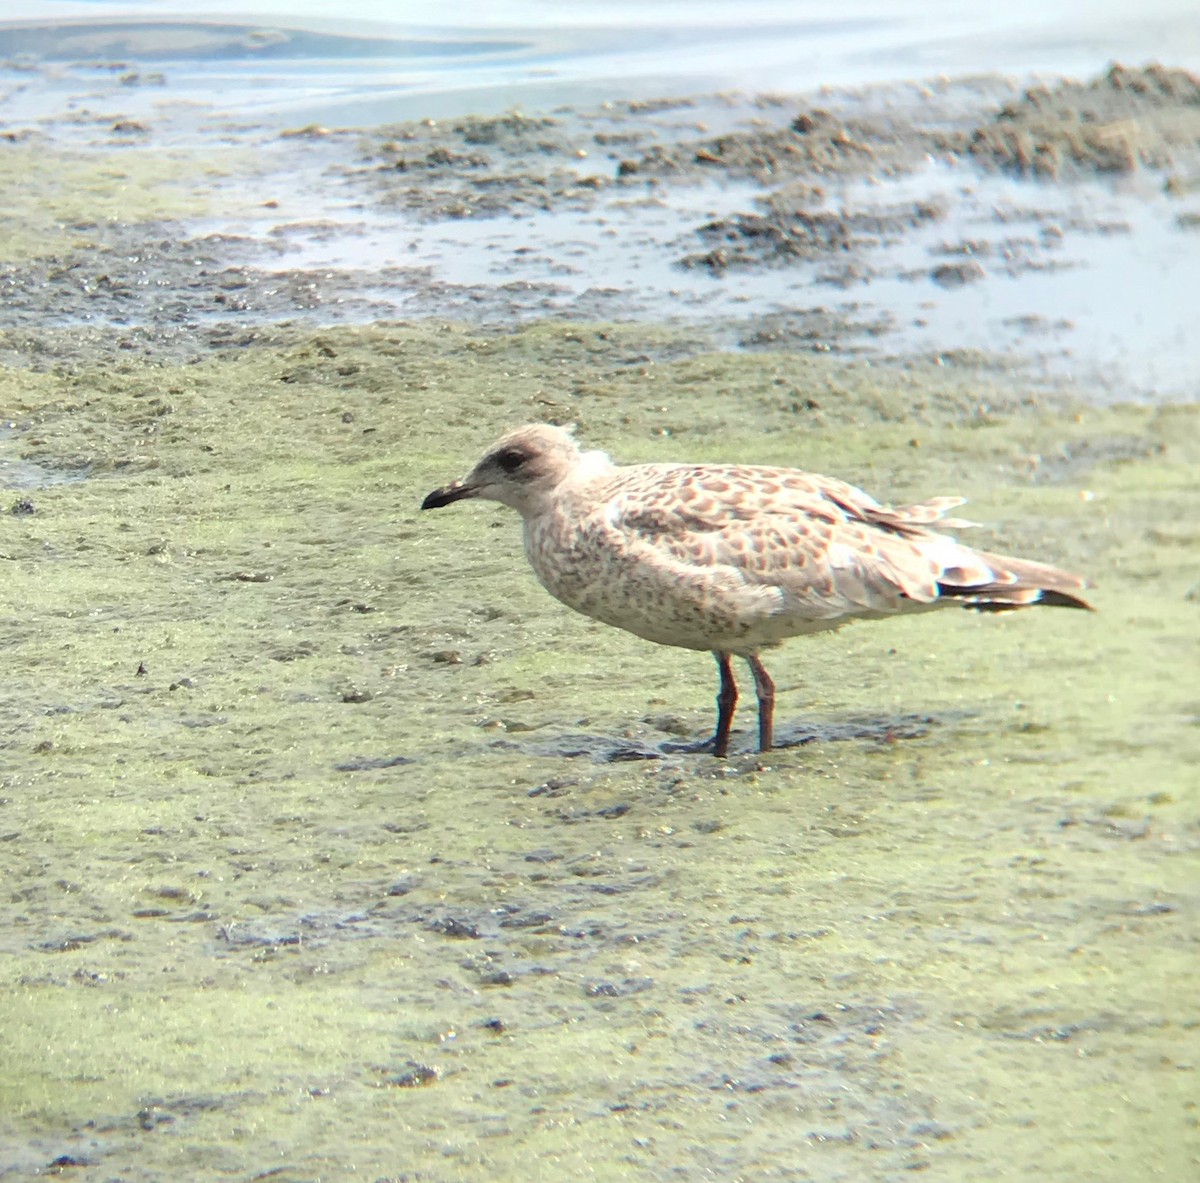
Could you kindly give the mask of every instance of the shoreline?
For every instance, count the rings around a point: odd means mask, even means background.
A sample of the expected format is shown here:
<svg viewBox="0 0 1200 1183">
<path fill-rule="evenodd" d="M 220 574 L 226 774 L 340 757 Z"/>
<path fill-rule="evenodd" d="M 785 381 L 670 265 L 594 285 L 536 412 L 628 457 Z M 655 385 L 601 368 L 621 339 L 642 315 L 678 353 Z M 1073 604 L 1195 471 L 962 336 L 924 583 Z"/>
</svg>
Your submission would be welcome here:
<svg viewBox="0 0 1200 1183">
<path fill-rule="evenodd" d="M 729 95 L 688 96 L 549 113 L 429 120 L 374 129 L 292 128 L 277 134 L 164 108 L 164 118 L 192 125 L 185 145 L 159 125 L 112 110 L 76 115 L 74 125 L 10 130 L 3 193 L 13 213 L 3 239 L 12 328 L 102 325 L 165 344 L 174 325 L 213 331 L 221 322 L 259 328 L 279 320 L 346 324 L 427 316 L 495 326 L 549 319 L 689 323 L 725 347 L 815 349 L 897 364 L 970 361 L 1009 367 L 1042 387 L 1071 382 L 1083 399 L 1195 398 L 1200 380 L 1189 342 L 1188 292 L 1200 257 L 1200 119 L 1191 75 L 1156 67 L 1112 71 L 1086 84 L 1065 82 L 1022 90 L 1002 78 L 824 93 L 820 98 Z"/>
</svg>

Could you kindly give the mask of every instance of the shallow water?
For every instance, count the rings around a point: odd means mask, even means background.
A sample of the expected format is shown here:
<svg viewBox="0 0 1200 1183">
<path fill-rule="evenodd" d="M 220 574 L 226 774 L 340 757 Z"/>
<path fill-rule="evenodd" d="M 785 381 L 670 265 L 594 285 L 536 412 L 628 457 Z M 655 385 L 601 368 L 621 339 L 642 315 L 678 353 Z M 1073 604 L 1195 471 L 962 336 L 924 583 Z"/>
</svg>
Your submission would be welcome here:
<svg viewBox="0 0 1200 1183">
<path fill-rule="evenodd" d="M 5 1174 L 21 1178 L 67 1155 L 85 1178 L 246 1175 L 483 1178 L 498 1174 L 853 1179 L 921 1168 L 943 1179 L 1184 1177 L 1194 1159 L 1197 1022 L 1191 998 L 1199 840 L 1195 617 L 1196 409 L 1038 409 L 1007 383 L 945 370 L 904 374 L 823 357 L 705 353 L 674 361 L 668 332 L 543 326 L 504 335 L 382 326 L 302 332 L 176 367 L 141 358 L 40 376 L 3 371 L 4 399 L 30 424 L 26 452 L 47 461 L 89 448 L 97 478 L 35 492 L 36 511 L 5 526 L 2 836 L 5 862 Z M 800 463 L 906 497 L 962 490 L 1004 544 L 1096 575 L 1099 616 L 1048 611 L 992 620 L 951 612 L 791 644 L 772 659 L 784 742 L 821 731 L 850 735 L 754 757 L 745 718 L 729 763 L 661 750 L 711 727 L 712 663 L 600 628 L 550 602 L 522 565 L 516 523 L 497 506 L 418 515 L 421 494 L 461 470 L 503 422 L 550 413 L 579 420 L 585 437 L 627 459 L 717 456 Z M 1104 459 L 1123 438 L 1153 445 L 1142 458 Z M 797 409 L 791 386 L 818 393 L 819 408 Z M 991 410 L 971 417 L 983 382 Z"/>
<path fill-rule="evenodd" d="M 1196 398 L 1200 382 L 1192 341 L 1196 318 L 1190 294 L 1200 254 L 1194 195 L 1165 195 L 1162 170 L 1085 176 L 1054 183 L 983 173 L 967 161 L 917 159 L 849 176 L 826 175 L 802 202 L 804 215 L 846 222 L 913 209 L 933 211 L 922 223 L 859 235 L 852 248 L 716 270 L 701 263 L 713 242 L 704 229 L 757 216 L 782 190 L 749 176 L 621 177 L 633 145 L 688 144 L 700 128 L 784 127 L 803 102 L 709 98 L 682 100 L 666 112 L 592 111 L 547 117 L 546 145 L 529 135 L 491 148 L 492 165 L 427 177 L 390 171 L 386 146 L 413 136 L 421 153 L 473 134 L 462 123 L 283 137 L 257 129 L 205 130 L 199 143 L 163 147 L 155 124 L 129 143 L 92 119 L 89 147 L 21 140 L 6 146 L 0 188 L 10 212 L 0 242 L 17 270 L 7 282 L 10 325 L 89 324 L 158 329 L 183 324 L 262 323 L 297 315 L 318 323 L 432 315 L 503 324 L 549 317 L 690 321 L 734 346 L 785 345 L 889 356 L 1018 355 L 1031 374 L 1049 382 L 1074 381 L 1083 399 Z M 897 120 L 930 108 L 917 87 L 839 99 Z M 996 80 L 945 90 L 950 109 L 983 92 L 991 102 L 1012 91 Z"/>
<path fill-rule="evenodd" d="M 1092 0 L 1086 11 L 1019 0 L 1000 6 L 940 2 L 912 5 L 886 0 L 853 0 L 832 11 L 818 0 L 745 0 L 739 4 L 682 2 L 545 4 L 542 0 L 509 0 L 504 4 L 444 3 L 424 9 L 374 0 L 348 0 L 332 19 L 325 3 L 259 0 L 249 14 L 241 0 L 207 0 L 200 15 L 195 5 L 161 0 L 153 6 L 109 0 L 27 0 L 19 22 L 0 22 L 0 56 L 34 55 L 59 63 L 117 59 L 170 70 L 172 83 L 188 101 L 210 106 L 214 95 L 244 118 L 368 125 L 404 119 L 479 113 L 726 89 L 793 93 L 919 78 L 1004 74 L 1093 75 L 1114 60 L 1137 64 L 1169 56 L 1177 65 L 1200 69 L 1200 20 L 1191 0 L 1146 0 L 1134 10 L 1123 0 Z M 154 101 L 154 86 L 140 95 L 148 115 Z"/>
</svg>

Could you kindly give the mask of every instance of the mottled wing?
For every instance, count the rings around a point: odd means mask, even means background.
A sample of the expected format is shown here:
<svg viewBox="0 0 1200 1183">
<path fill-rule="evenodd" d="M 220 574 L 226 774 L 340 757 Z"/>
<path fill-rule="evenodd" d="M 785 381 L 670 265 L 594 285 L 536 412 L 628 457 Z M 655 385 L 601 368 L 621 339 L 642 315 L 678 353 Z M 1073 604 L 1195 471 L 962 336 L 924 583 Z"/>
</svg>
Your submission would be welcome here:
<svg viewBox="0 0 1200 1183">
<path fill-rule="evenodd" d="M 703 465 L 625 469 L 609 503 L 608 520 L 612 526 L 671 561 L 693 568 L 727 568 L 748 585 L 769 585 L 782 592 L 781 612 L 823 621 L 844 615 L 899 611 L 908 603 L 936 601 L 948 558 L 952 568 L 957 560 L 950 552 L 971 553 L 923 527 L 962 501 L 949 497 L 898 510 L 880 505 L 862 491 L 844 482 L 789 470 L 758 467 Z M 968 583 L 975 573 L 955 570 Z"/>
</svg>

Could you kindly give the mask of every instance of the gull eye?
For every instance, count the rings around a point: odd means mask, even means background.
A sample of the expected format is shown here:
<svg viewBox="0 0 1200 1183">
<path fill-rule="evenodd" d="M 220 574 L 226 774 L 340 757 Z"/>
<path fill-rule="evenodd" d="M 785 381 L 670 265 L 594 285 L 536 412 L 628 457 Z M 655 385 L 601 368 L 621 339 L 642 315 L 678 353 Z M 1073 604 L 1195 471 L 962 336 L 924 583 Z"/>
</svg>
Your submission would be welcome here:
<svg viewBox="0 0 1200 1183">
<path fill-rule="evenodd" d="M 505 473 L 514 473 L 524 465 L 527 459 L 526 454 L 516 449 L 507 449 L 497 454 L 495 458 L 496 462 Z"/>
</svg>

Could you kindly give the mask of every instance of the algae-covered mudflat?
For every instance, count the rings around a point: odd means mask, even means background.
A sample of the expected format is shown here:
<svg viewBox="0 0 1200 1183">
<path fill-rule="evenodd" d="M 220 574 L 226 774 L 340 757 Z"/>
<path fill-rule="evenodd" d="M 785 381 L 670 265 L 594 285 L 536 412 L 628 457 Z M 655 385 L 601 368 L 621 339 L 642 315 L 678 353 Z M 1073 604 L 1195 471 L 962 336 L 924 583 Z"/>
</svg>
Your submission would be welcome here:
<svg viewBox="0 0 1200 1183">
<path fill-rule="evenodd" d="M 54 373 L 6 370 L 4 392 L 36 461 L 92 465 L 91 477 L 34 491 L 34 514 L 7 515 L 4 536 L 5 1104 L 14 1172 L 70 1155 L 101 1177 L 372 1177 L 696 1173 L 847 1179 L 926 1164 L 942 1177 L 987 1178 L 1011 1169 L 1052 1178 L 1182 1176 L 1194 1098 L 1198 712 L 1194 505 L 1200 425 L 1195 408 L 1053 409 L 1006 404 L 984 416 L 952 415 L 954 381 L 800 357 L 703 355 L 628 372 L 621 359 L 662 350 L 667 338 L 632 329 L 549 326 L 484 339 L 462 329 L 381 326 L 305 334 L 174 368 L 147 360 Z M 725 455 L 801 462 L 898 492 L 961 489 L 1006 541 L 1096 575 L 1098 616 L 1048 612 L 994 620 L 959 613 L 855 629 L 777 655 L 783 733 L 844 728 L 849 736 L 720 763 L 702 755 L 620 760 L 710 725 L 711 669 L 701 655 L 656 649 L 574 617 L 545 597 L 524 569 L 515 524 L 494 507 L 418 521 L 419 495 L 458 469 L 506 422 L 544 414 L 548 403 L 628 458 Z M 1113 440 L 1146 442 L 1145 456 L 1106 462 Z M 1054 457 L 1100 456 L 1055 476 Z M 793 384 L 821 407 L 797 410 Z"/>
<path fill-rule="evenodd" d="M 524 316 L 394 319 L 304 312 L 301 283 L 202 259 L 193 221 L 280 179 L 239 147 L 160 156 L 94 145 L 37 181 L 43 196 L 15 209 L 6 272 L 17 310 L 0 340 L 6 493 L 0 525 L 0 869 L 0 1178 L 59 1173 L 82 1179 L 905 1179 L 1185 1180 L 1197 1171 L 1200 1016 L 1194 986 L 1200 900 L 1200 407 L 1182 400 L 1125 403 L 1033 382 L 1016 356 L 886 360 L 806 348 L 797 337 L 731 350 L 710 324 Z M 896 502 L 960 492 L 988 544 L 1090 574 L 1097 615 L 1046 610 L 988 619 L 952 611 L 793 643 L 773 656 L 781 750 L 758 758 L 747 711 L 728 762 L 670 749 L 712 726 L 712 664 L 704 655 L 654 647 L 571 614 L 539 589 L 523 563 L 516 519 L 491 504 L 420 516 L 421 496 L 464 470 L 503 427 L 535 418 L 577 423 L 581 438 L 624 461 L 715 458 L 796 465 L 841 476 Z M 78 211 L 108 170 L 139 181 L 93 216 Z"/>
</svg>

